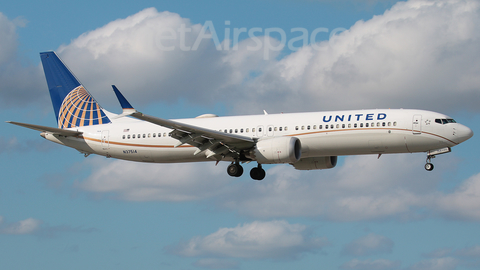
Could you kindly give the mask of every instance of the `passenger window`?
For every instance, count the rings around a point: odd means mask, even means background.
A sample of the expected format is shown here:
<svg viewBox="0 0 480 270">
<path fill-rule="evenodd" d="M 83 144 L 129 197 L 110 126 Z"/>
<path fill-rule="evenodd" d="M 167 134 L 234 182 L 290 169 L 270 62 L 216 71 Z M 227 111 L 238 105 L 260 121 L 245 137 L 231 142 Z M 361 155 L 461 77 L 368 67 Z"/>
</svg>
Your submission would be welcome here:
<svg viewBox="0 0 480 270">
<path fill-rule="evenodd" d="M 380 127 L 380 122 L 377 122 L 377 127 Z"/>
<path fill-rule="evenodd" d="M 319 129 L 322 129 L 322 125 L 319 125 Z"/>
<path fill-rule="evenodd" d="M 363 127 L 363 123 L 360 123 L 360 127 Z"/>
<path fill-rule="evenodd" d="M 269 131 L 271 132 L 272 131 L 272 127 L 269 127 Z"/>
<path fill-rule="evenodd" d="M 351 124 L 349 122 L 348 127 L 349 128 L 351 128 Z"/>
<path fill-rule="evenodd" d="M 336 126 L 337 130 L 340 126 L 338 123 Z"/>
<path fill-rule="evenodd" d="M 238 133 L 238 129 L 235 129 L 235 133 Z"/>
<path fill-rule="evenodd" d="M 298 130 L 300 128 L 297 126 L 296 125 L 295 130 Z"/>
<path fill-rule="evenodd" d="M 166 137 L 167 136 L 165 132 L 163 135 L 163 137 Z"/>
<path fill-rule="evenodd" d="M 122 139 L 125 139 L 125 135 L 124 136 L 123 134 Z"/>
<path fill-rule="evenodd" d="M 386 123 L 384 122 L 382 122 L 382 126 L 385 127 L 386 125 Z"/>
<path fill-rule="evenodd" d="M 154 138 L 156 137 L 156 133 L 154 133 L 152 134 Z"/>
<path fill-rule="evenodd" d="M 394 121 L 393 126 L 397 126 L 397 122 L 395 122 Z"/>
<path fill-rule="evenodd" d="M 342 124 L 342 128 L 345 128 L 345 124 Z"/>
<path fill-rule="evenodd" d="M 248 129 L 247 127 L 245 132 L 248 133 L 249 133 L 249 127 Z"/>
<path fill-rule="evenodd" d="M 332 130 L 334 127 L 333 123 L 330 127 L 331 127 Z"/>
<path fill-rule="evenodd" d="M 365 127 L 369 127 L 369 123 L 367 123 L 366 122 Z"/>
<path fill-rule="evenodd" d="M 283 128 L 281 127 L 279 127 L 279 131 L 282 131 Z"/>
<path fill-rule="evenodd" d="M 252 132 L 255 132 L 255 128 L 252 128 Z"/>
<path fill-rule="evenodd" d="M 151 136 L 150 132 L 149 134 L 148 132 L 148 138 L 152 137 Z"/>
<path fill-rule="evenodd" d="M 276 128 L 275 126 L 274 131 L 277 131 L 277 127 Z"/>
<path fill-rule="evenodd" d="M 307 126 L 307 130 L 310 130 L 310 126 L 311 125 Z"/>
<path fill-rule="evenodd" d="M 284 130 L 287 131 L 288 129 L 288 127 L 285 127 Z"/>
<path fill-rule="evenodd" d="M 354 126 L 354 128 L 357 128 L 357 123 L 355 123 Z"/>
<path fill-rule="evenodd" d="M 303 130 L 306 128 L 303 126 L 300 128 Z"/>
<path fill-rule="evenodd" d="M 132 139 L 135 139 L 135 134 L 133 134 L 132 137 Z"/>
<path fill-rule="evenodd" d="M 233 133 L 233 130 L 231 129 L 230 128 L 229 133 Z"/>
<path fill-rule="evenodd" d="M 328 129 L 330 127 L 327 125 L 325 125 L 325 129 Z"/>
<path fill-rule="evenodd" d="M 262 128 L 259 128 L 258 131 L 261 132 L 262 132 Z"/>
<path fill-rule="evenodd" d="M 391 122 L 388 122 L 388 126 L 391 126 Z"/>
<path fill-rule="evenodd" d="M 240 133 L 244 133 L 242 132 L 244 131 L 242 127 L 240 130 Z"/>
<path fill-rule="evenodd" d="M 127 139 L 130 139 L 130 135 L 127 135 Z"/>
</svg>

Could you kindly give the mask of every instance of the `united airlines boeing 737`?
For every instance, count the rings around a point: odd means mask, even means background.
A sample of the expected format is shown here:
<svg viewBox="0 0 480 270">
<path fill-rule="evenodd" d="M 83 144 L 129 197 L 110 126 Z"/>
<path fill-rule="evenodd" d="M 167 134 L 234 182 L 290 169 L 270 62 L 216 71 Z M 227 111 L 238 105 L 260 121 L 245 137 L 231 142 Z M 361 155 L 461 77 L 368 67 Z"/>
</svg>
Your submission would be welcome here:
<svg viewBox="0 0 480 270">
<path fill-rule="evenodd" d="M 210 113 L 189 119 L 168 120 L 147 115 L 135 110 L 117 88 L 113 85 L 113 89 L 123 109 L 123 114 L 113 114 L 102 108 L 54 52 L 45 52 L 40 54 L 58 125 L 56 128 L 15 122 L 10 123 L 40 131 L 42 137 L 53 142 L 76 149 L 85 155 L 96 154 L 112 158 L 141 162 L 168 163 L 211 161 L 226 161 L 231 162 L 227 169 L 229 176 L 240 177 L 244 171 L 240 163 L 255 162 L 259 164 L 250 171 L 250 176 L 256 180 L 263 180 L 266 174 L 261 164 L 276 164 L 287 163 L 299 170 L 329 169 L 336 166 L 337 156 L 350 155 L 405 153 L 425 152 L 427 156 L 425 169 L 430 171 L 434 168 L 430 160 L 437 155 L 450 152 L 452 147 L 472 137 L 472 130 L 443 114 L 424 110 L 384 109 L 278 114 L 219 117 Z"/>
</svg>

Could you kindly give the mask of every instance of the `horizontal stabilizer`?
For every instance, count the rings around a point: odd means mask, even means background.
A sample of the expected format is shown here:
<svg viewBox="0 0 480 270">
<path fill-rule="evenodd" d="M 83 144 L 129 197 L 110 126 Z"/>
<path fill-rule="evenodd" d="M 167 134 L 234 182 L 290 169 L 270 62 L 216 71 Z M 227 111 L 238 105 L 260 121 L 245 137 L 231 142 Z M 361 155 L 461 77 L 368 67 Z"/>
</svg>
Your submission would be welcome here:
<svg viewBox="0 0 480 270">
<path fill-rule="evenodd" d="M 53 134 L 57 134 L 65 136 L 76 136 L 82 134 L 83 132 L 76 131 L 63 129 L 38 125 L 22 123 L 10 121 L 6 122 L 9 123 L 24 127 L 35 130 L 43 132 L 48 132 Z"/>
</svg>

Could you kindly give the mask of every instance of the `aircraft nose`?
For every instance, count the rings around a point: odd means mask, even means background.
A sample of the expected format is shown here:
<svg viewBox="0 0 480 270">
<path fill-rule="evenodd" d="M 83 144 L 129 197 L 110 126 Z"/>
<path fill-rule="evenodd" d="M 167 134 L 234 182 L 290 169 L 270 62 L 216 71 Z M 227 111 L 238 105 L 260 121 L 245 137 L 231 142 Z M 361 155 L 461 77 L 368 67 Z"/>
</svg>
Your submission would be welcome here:
<svg viewBox="0 0 480 270">
<path fill-rule="evenodd" d="M 456 131 L 455 135 L 457 143 L 460 143 L 469 139 L 473 136 L 473 131 L 469 128 L 465 126 L 460 124 L 457 128 L 456 126 Z"/>
</svg>

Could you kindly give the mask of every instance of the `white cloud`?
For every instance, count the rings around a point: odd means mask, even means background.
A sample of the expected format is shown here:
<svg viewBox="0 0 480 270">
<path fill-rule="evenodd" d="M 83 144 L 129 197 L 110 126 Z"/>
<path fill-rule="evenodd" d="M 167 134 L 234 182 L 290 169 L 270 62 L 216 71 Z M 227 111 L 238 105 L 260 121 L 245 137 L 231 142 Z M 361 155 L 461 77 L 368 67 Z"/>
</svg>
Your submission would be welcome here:
<svg viewBox="0 0 480 270">
<path fill-rule="evenodd" d="M 231 228 L 221 228 L 216 232 L 206 236 L 197 236 L 186 242 L 177 245 L 171 248 L 172 252 L 178 255 L 189 257 L 224 257 L 254 259 L 290 259 L 295 258 L 306 252 L 315 252 L 329 243 L 325 238 L 320 238 L 311 236 L 306 226 L 299 224 L 290 224 L 285 221 L 276 221 L 264 222 L 256 221 Z"/>
<path fill-rule="evenodd" d="M 50 238 L 54 237 L 60 233 L 90 233 L 98 230 L 94 228 L 90 228 L 74 227 L 67 225 L 51 226 L 45 223 L 41 220 L 33 218 L 29 218 L 16 222 L 5 222 L 4 216 L 0 216 L 0 234 L 15 235 L 35 235 L 41 237 L 45 237 Z"/>
<path fill-rule="evenodd" d="M 234 269 L 238 268 L 239 264 L 239 262 L 226 259 L 208 258 L 204 258 L 206 259 L 199 259 L 196 263 L 195 261 L 194 266 L 199 267 L 211 269 Z"/>
<path fill-rule="evenodd" d="M 263 44 L 257 51 L 250 51 L 246 48 L 251 41 L 241 42 L 238 46 L 238 50 L 223 50 L 224 44 L 215 44 L 216 40 L 209 37 L 209 27 L 195 24 L 177 14 L 169 12 L 159 12 L 154 8 L 148 8 L 124 19 L 119 19 L 104 26 L 82 35 L 70 43 L 59 48 L 58 52 L 71 69 L 96 96 L 110 102 L 112 96 L 109 90 L 111 84 L 117 85 L 134 104 L 158 101 L 170 102 L 183 98 L 193 103 L 207 106 L 223 101 L 232 102 L 231 98 L 236 95 L 237 88 L 231 85 L 238 86 L 252 70 L 264 69 L 263 52 Z M 271 52 L 272 59 L 279 53 Z M 216 45 L 220 45 L 222 49 L 217 50 Z M 276 40 L 269 39 L 275 44 Z"/>
<path fill-rule="evenodd" d="M 326 41 L 307 46 L 279 60 L 274 59 L 279 54 L 273 50 L 265 50 L 265 44 L 279 42 L 270 37 L 244 40 L 238 44 L 238 51 L 233 49 L 208 37 L 208 32 L 202 32 L 202 25 L 193 23 L 177 14 L 149 8 L 123 19 L 119 19 L 82 35 L 57 50 L 64 60 L 102 104 L 118 106 L 109 88 L 115 83 L 137 107 L 154 102 L 171 102 L 182 98 L 193 104 L 208 106 L 221 102 L 234 112 L 251 113 L 266 109 L 273 112 L 304 111 L 323 109 L 333 109 L 391 107 L 410 107 L 449 111 L 461 109 L 477 110 L 476 102 L 480 86 L 480 80 L 477 75 L 480 71 L 479 48 L 480 3 L 470 0 L 398 2 L 383 14 L 366 21 L 359 21 L 349 29 Z M 39 67 L 23 69 L 11 57 L 18 47 L 14 24 L 1 14 L 0 21 L 5 22 L 0 30 L 5 51 L 0 52 L 0 63 L 8 62 L 8 67 L 0 79 L 3 85 L 16 91 L 0 91 L 5 101 L 26 102 L 48 97 L 47 91 L 37 91 L 32 94 L 33 85 L 44 85 Z M 220 45 L 223 49 L 217 50 L 216 45 Z M 266 52 L 271 56 L 265 60 Z M 192 49 L 197 42 L 198 48 Z M 18 80 L 23 77 L 30 80 Z"/>
<path fill-rule="evenodd" d="M 451 257 L 444 257 L 442 258 L 437 258 L 425 260 L 419 262 L 412 266 L 407 269 L 411 270 L 452 270 L 456 269 L 458 265 L 458 261 L 455 258 Z"/>
<path fill-rule="evenodd" d="M 460 266 L 468 268 L 478 268 L 480 265 L 480 245 L 476 245 L 454 250 L 451 248 L 440 248 L 431 252 L 426 254 L 421 254 L 425 257 L 430 259 L 424 260 L 412 266 L 411 269 L 423 269 L 424 266 L 427 269 L 447 269 L 456 269 L 456 266 Z"/>
<path fill-rule="evenodd" d="M 113 194 L 114 198 L 126 200 L 139 201 L 148 201 L 152 200 L 169 201 L 182 201 L 199 200 L 211 197 L 226 191 L 229 182 L 225 178 L 224 166 L 215 166 L 214 162 L 205 163 L 175 164 L 150 164 L 140 163 L 118 160 L 106 160 L 98 157 L 86 162 L 93 167 L 93 173 L 85 180 L 76 182 L 76 187 L 91 192 L 101 194 Z"/>
<path fill-rule="evenodd" d="M 449 217 L 458 219 L 473 220 L 480 220 L 480 174 L 478 174 L 473 176 L 468 179 L 460 186 L 450 194 L 446 194 L 438 198 L 436 208 L 440 214 Z"/>
<path fill-rule="evenodd" d="M 244 215 L 262 217 L 320 216 L 332 220 L 345 221 L 382 219 L 394 217 L 399 219 L 419 217 L 416 210 L 429 204 L 435 196 L 431 191 L 439 181 L 436 172 L 429 174 L 422 169 L 424 158 L 418 155 L 387 155 L 378 159 L 374 156 L 357 156 L 347 157 L 343 166 L 329 170 L 304 172 L 296 171 L 289 165 L 275 166 L 267 172 L 268 178 L 258 185 L 241 184 L 236 193 L 224 197 L 220 205 L 231 209 L 235 209 Z M 420 174 L 423 179 L 418 181 Z"/>
<path fill-rule="evenodd" d="M 280 60 L 275 60 L 275 51 L 268 51 L 272 58 L 265 60 L 264 41 L 275 42 L 272 38 L 265 38 L 258 50 L 250 50 L 258 40 L 248 39 L 239 42 L 237 51 L 230 48 L 217 50 L 213 39 L 203 38 L 197 50 L 180 50 L 182 46 L 192 47 L 202 33 L 202 25 L 194 24 L 177 14 L 166 12 L 158 12 L 152 8 L 144 10 L 125 19 L 119 19 L 81 36 L 59 50 L 66 61 L 79 76 L 88 80 L 86 84 L 96 91 L 95 95 L 112 97 L 106 89 L 112 84 L 117 84 L 134 102 L 169 101 L 185 98 L 190 102 L 206 106 L 221 101 L 238 113 L 250 113 L 264 109 L 271 111 L 301 111 L 305 110 L 390 107 L 413 107 L 451 111 L 460 108 L 477 109 L 475 102 L 480 88 L 480 80 L 477 75 L 480 70 L 480 50 L 477 45 L 480 37 L 479 3 L 475 1 L 412 1 L 396 3 L 390 10 L 367 21 L 359 21 L 349 29 L 326 41 L 304 47 Z M 182 39 L 179 31 L 182 27 L 190 30 Z M 160 47 L 175 47 L 171 52 Z"/>
<path fill-rule="evenodd" d="M 289 165 L 274 166 L 267 170 L 267 178 L 259 183 L 251 181 L 246 172 L 241 181 L 230 177 L 225 173 L 226 163 L 221 163 L 216 167 L 213 162 L 200 163 L 160 164 L 145 164 L 97 157 L 86 160 L 83 166 L 90 166 L 93 172 L 85 179 L 76 179 L 75 188 L 103 197 L 134 201 L 194 201 L 205 200 L 219 208 L 232 210 L 246 216 L 262 218 L 317 217 L 338 221 L 377 220 L 394 218 L 401 220 L 408 220 L 435 216 L 450 219 L 480 220 L 477 207 L 480 202 L 480 196 L 477 187 L 480 180 L 479 175 L 473 176 L 456 189 L 449 192 L 441 192 L 436 189 L 441 180 L 440 170 L 445 171 L 454 162 L 455 156 L 445 156 L 436 161 L 438 169 L 432 172 L 427 172 L 423 169 L 424 155 L 384 155 L 379 159 L 375 156 L 354 156 L 345 158 L 345 163 L 334 169 L 321 171 L 298 171 Z M 250 168 L 245 165 L 245 172 Z"/>
<path fill-rule="evenodd" d="M 319 51 L 308 46 L 280 60 L 275 68 L 271 68 L 251 83 L 251 88 L 258 88 L 260 96 L 254 106 L 259 106 L 268 97 L 276 97 L 271 102 L 276 102 L 275 107 L 284 110 L 300 110 L 375 107 L 411 107 L 450 110 L 461 108 L 478 109 L 473 100 L 477 100 L 480 84 L 477 74 L 480 70 L 478 58 L 480 54 L 478 26 L 480 26 L 479 5 L 478 1 L 410 1 L 397 3 L 388 11 L 367 21 L 358 21 L 354 26 L 328 41 L 317 44 Z"/>
<path fill-rule="evenodd" d="M 41 71 L 39 67 L 27 66 L 23 67 L 17 55 L 18 45 L 18 37 L 16 31 L 18 24 L 22 24 L 22 19 L 20 18 L 10 21 L 5 15 L 0 12 L 0 41 L 0 101 L 2 108 L 7 108 L 18 105 L 24 105 L 33 102 L 38 102 L 45 101 L 45 104 L 48 104 L 47 96 L 48 91 L 35 91 L 44 81 L 41 76 Z"/>
<path fill-rule="evenodd" d="M 43 222 L 39 220 L 32 218 L 27 218 L 29 219 L 22 220 L 14 223 L 6 224 L 0 223 L 0 233 L 5 234 L 21 235 L 22 234 L 31 234 L 39 230 L 40 226 Z"/>
<path fill-rule="evenodd" d="M 475 258 L 480 260 L 480 245 L 476 245 L 476 246 L 467 247 L 456 251 L 455 254 L 456 255 L 462 257 L 467 257 Z"/>
<path fill-rule="evenodd" d="M 350 261 L 345 263 L 340 266 L 340 269 L 353 270 L 388 270 L 399 269 L 400 265 L 400 262 L 396 261 L 392 261 L 384 259 L 373 260 L 367 260 L 363 261 L 356 259 L 354 259 Z"/>
<path fill-rule="evenodd" d="M 370 232 L 370 234 L 355 240 L 343 247 L 342 254 L 350 256 L 367 256 L 386 253 L 391 253 L 394 245 L 394 242 L 390 239 L 384 236 L 374 234 Z"/>
</svg>

